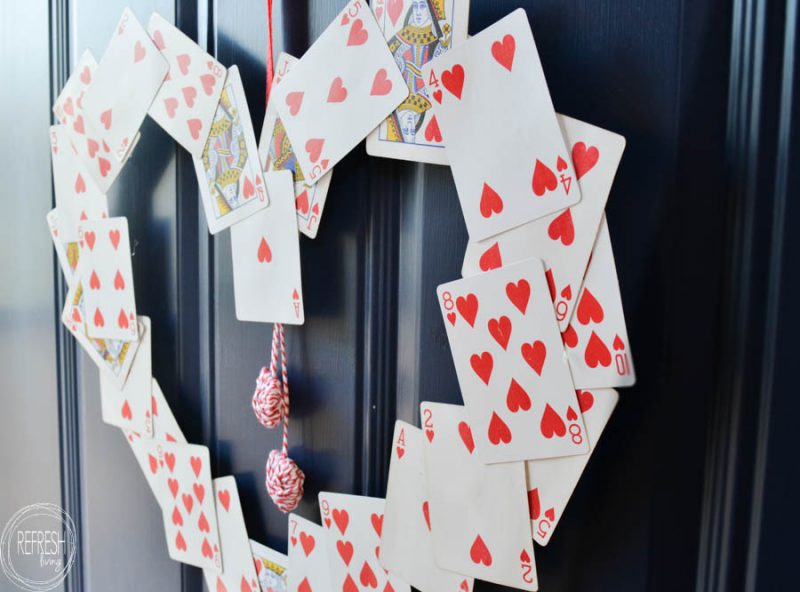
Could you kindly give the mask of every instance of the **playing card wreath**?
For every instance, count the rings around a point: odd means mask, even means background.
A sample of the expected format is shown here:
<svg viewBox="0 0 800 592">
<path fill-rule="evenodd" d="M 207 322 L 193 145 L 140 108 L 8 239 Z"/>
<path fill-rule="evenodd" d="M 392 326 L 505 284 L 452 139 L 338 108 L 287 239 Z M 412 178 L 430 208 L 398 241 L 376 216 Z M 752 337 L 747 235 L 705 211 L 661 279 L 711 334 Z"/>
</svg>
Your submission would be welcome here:
<svg viewBox="0 0 800 592">
<path fill-rule="evenodd" d="M 273 68 L 269 11 L 268 104 L 258 145 L 237 66 L 225 67 L 156 13 L 145 30 L 126 8 L 99 63 L 85 51 L 53 107 L 58 123 L 50 128 L 56 207 L 46 217 L 68 290 L 61 320 L 100 369 L 103 420 L 121 428 L 160 506 L 171 558 L 203 568 L 209 590 L 375 590 L 470 591 L 476 578 L 526 590 L 538 589 L 533 543 L 547 545 L 620 397 L 613 388 L 631 386 L 635 379 L 605 207 L 625 145 L 622 136 L 555 113 L 526 14 L 520 9 L 467 39 L 468 0 L 375 0 L 370 11 L 362 0 L 351 0 L 300 60 L 282 53 Z M 316 238 L 334 166 L 366 137 L 369 155 L 450 165 L 470 237 L 460 278 L 438 286 L 437 295 L 465 406 L 422 402 L 419 427 L 396 421 L 386 499 L 320 492 L 321 526 L 290 513 L 287 557 L 249 540 L 234 478 L 211 478 L 208 448 L 187 442 L 151 372 L 152 324 L 136 310 L 127 219 L 109 216 L 106 193 L 134 151 L 144 116 L 149 115 L 192 155 L 210 233 L 230 228 L 236 315 L 239 320 L 273 323 L 270 363 L 258 376 L 251 408 L 266 428 L 283 427 L 282 447 L 268 454 L 265 486 L 279 510 L 294 511 L 303 495 L 304 473 L 288 456 L 289 392 L 284 324 L 304 324 L 299 233 Z"/>
</svg>

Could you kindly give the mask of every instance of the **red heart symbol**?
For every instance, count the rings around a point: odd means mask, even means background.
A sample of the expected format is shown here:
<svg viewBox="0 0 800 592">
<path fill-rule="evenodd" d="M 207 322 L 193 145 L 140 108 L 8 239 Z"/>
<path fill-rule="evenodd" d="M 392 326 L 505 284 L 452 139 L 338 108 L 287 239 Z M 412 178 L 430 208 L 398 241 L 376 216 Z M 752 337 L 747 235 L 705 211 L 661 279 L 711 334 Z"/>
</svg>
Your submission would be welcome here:
<svg viewBox="0 0 800 592">
<path fill-rule="evenodd" d="M 187 547 L 184 539 L 181 533 L 179 531 L 176 537 L 175 542 L 176 549 L 182 551 L 186 551 Z"/>
<path fill-rule="evenodd" d="M 551 523 L 555 521 L 555 515 L 554 508 L 550 507 L 552 508 L 548 509 L 545 513 L 545 516 Z"/>
<path fill-rule="evenodd" d="M 571 300 L 572 296 L 571 286 L 567 285 L 563 290 L 562 288 L 561 295 L 562 297 L 567 300 Z"/>
<path fill-rule="evenodd" d="M 71 116 L 74 114 L 73 103 L 72 101 L 72 97 L 69 97 L 65 102 L 63 108 L 64 112 Z"/>
<path fill-rule="evenodd" d="M 80 323 L 81 321 L 81 316 L 79 311 L 77 308 L 73 308 L 72 313 L 72 318 L 75 322 Z"/>
<path fill-rule="evenodd" d="M 200 517 L 198 521 L 198 529 L 203 532 L 210 533 L 210 527 L 207 519 L 204 513 L 202 511 Z"/>
<path fill-rule="evenodd" d="M 377 586 L 377 579 L 373 571 L 366 561 L 364 561 L 361 569 L 359 578 L 362 585 L 367 587 L 376 588 Z"/>
<path fill-rule="evenodd" d="M 203 503 L 205 490 L 203 485 L 196 482 L 193 486 L 193 490 L 196 497 L 201 504 Z"/>
<path fill-rule="evenodd" d="M 295 91 L 287 94 L 285 101 L 286 104 L 289 108 L 289 113 L 293 116 L 297 115 L 301 107 L 304 95 L 303 91 Z"/>
<path fill-rule="evenodd" d="M 196 117 L 191 119 L 187 120 L 187 124 L 191 136 L 194 140 L 198 140 L 200 136 L 200 132 L 202 128 L 202 121 Z"/>
<path fill-rule="evenodd" d="M 492 55 L 496 61 L 510 72 L 511 71 L 515 53 L 515 40 L 513 36 L 508 34 L 503 37 L 502 42 L 496 41 L 492 44 L 491 51 Z"/>
<path fill-rule="evenodd" d="M 99 278 L 95 270 L 92 270 L 89 285 L 92 290 L 96 290 L 100 289 L 101 285 Z"/>
<path fill-rule="evenodd" d="M 80 114 L 73 123 L 73 130 L 80 134 L 84 134 L 85 131 L 84 126 L 83 119 Z M 94 156 L 90 154 L 90 157 Z"/>
<path fill-rule="evenodd" d="M 528 492 L 529 513 L 531 520 L 537 519 L 540 513 L 540 499 L 539 495 L 538 488 L 534 488 Z"/>
<path fill-rule="evenodd" d="M 613 347 L 615 351 L 621 351 L 625 349 L 625 345 L 622 339 L 621 339 L 619 335 L 616 335 L 614 340 L 613 343 Z"/>
<path fill-rule="evenodd" d="M 111 167 L 110 162 L 106 159 L 101 156 L 98 160 L 99 170 L 102 177 L 106 177 Z"/>
<path fill-rule="evenodd" d="M 459 589 L 463 592 L 469 592 L 469 585 L 467 581 L 468 580 L 462 580 L 460 587 L 459 585 Z"/>
<path fill-rule="evenodd" d="M 468 322 L 470 326 L 474 326 L 475 321 L 478 309 L 478 299 L 474 294 L 470 293 L 465 297 L 457 296 L 456 303 L 456 308 L 463 318 Z"/>
<path fill-rule="evenodd" d="M 528 394 L 516 380 L 512 378 L 507 394 L 506 403 L 509 410 L 514 413 L 521 409 L 524 411 L 528 411 L 531 407 L 531 400 Z"/>
<path fill-rule="evenodd" d="M 376 73 L 374 77 L 370 93 L 371 96 L 386 96 L 392 89 L 392 82 L 388 78 L 386 68 L 380 68 Z"/>
<path fill-rule="evenodd" d="M 343 14 L 340 24 L 343 26 L 347 25 L 350 21 L 349 15 L 345 13 L 346 14 Z"/>
<path fill-rule="evenodd" d="M 348 541 L 338 540 L 336 546 L 338 552 L 345 565 L 348 566 L 352 558 L 354 549 L 352 543 Z"/>
<path fill-rule="evenodd" d="M 431 429 L 426 429 L 425 432 L 427 438 L 429 442 L 433 442 L 432 441 L 434 437 L 434 431 Z"/>
<path fill-rule="evenodd" d="M 120 309 L 118 317 L 118 327 L 121 329 L 129 329 L 129 322 L 126 314 L 124 309 Z"/>
<path fill-rule="evenodd" d="M 332 515 L 333 513 L 333 519 L 340 531 L 342 535 L 344 535 L 348 526 L 349 522 L 349 513 L 345 510 L 334 509 Z"/>
<path fill-rule="evenodd" d="M 216 592 L 228 592 L 228 590 L 224 583 L 221 579 L 220 576 L 217 577 Z"/>
<path fill-rule="evenodd" d="M 524 315 L 526 311 L 530 296 L 531 290 L 529 282 L 524 279 L 522 279 L 517 282 L 509 282 L 506 286 L 506 292 L 507 296 L 514 306 Z"/>
<path fill-rule="evenodd" d="M 574 348 L 578 343 L 578 337 L 576 332 L 570 323 L 567 328 L 562 334 L 562 340 L 565 345 L 570 348 Z"/>
<path fill-rule="evenodd" d="M 183 519 L 178 507 L 179 506 L 175 506 L 173 510 L 172 517 L 172 523 L 175 525 L 182 526 L 183 524 Z"/>
<path fill-rule="evenodd" d="M 441 90 L 437 90 L 433 92 L 433 96 L 436 101 L 440 104 L 441 104 L 442 100 L 442 92 Z"/>
<path fill-rule="evenodd" d="M 357 586 L 350 575 L 348 574 L 342 588 L 343 592 L 360 592 Z"/>
<path fill-rule="evenodd" d="M 262 237 L 257 252 L 257 258 L 260 263 L 270 263 L 272 259 L 272 255 L 271 250 L 265 238 L 266 237 Z"/>
<path fill-rule="evenodd" d="M 313 592 L 307 577 L 304 577 L 300 584 L 298 585 L 297 592 Z"/>
<path fill-rule="evenodd" d="M 218 498 L 220 502 L 226 511 L 229 511 L 230 499 L 230 494 L 229 490 L 223 490 L 218 493 Z"/>
<path fill-rule="evenodd" d="M 169 118 L 173 119 L 175 117 L 175 113 L 178 106 L 179 105 L 178 100 L 173 97 L 169 97 L 164 100 L 164 104 L 166 112 Z"/>
<path fill-rule="evenodd" d="M 453 312 L 451 312 L 446 315 L 448 320 L 451 324 L 451 325 L 455 326 L 456 320 L 456 314 Z"/>
<path fill-rule="evenodd" d="M 377 514 L 373 513 L 371 516 L 371 523 L 379 538 L 381 536 L 382 526 L 384 517 L 383 514 Z"/>
<path fill-rule="evenodd" d="M 587 325 L 591 322 L 599 323 L 603 321 L 604 317 L 604 312 L 602 306 L 592 294 L 588 288 L 584 288 L 576 313 L 578 321 L 583 325 Z"/>
<path fill-rule="evenodd" d="M 211 547 L 207 539 L 205 539 L 201 549 L 202 553 L 203 556 L 210 559 L 213 557 L 213 552 Z"/>
<path fill-rule="evenodd" d="M 99 308 L 95 311 L 94 319 L 93 319 L 95 327 L 104 327 L 104 318 Z"/>
<path fill-rule="evenodd" d="M 99 145 L 96 140 L 89 138 L 87 141 L 87 147 L 88 153 L 90 158 L 94 158 L 95 154 L 99 151 Z"/>
<path fill-rule="evenodd" d="M 115 250 L 117 250 L 120 240 L 120 230 L 110 230 L 108 234 L 110 242 Z"/>
<path fill-rule="evenodd" d="M 393 26 L 397 24 L 397 21 L 400 16 L 402 12 L 403 4 L 402 0 L 389 0 L 387 7 L 387 11 L 390 19 L 392 22 Z"/>
<path fill-rule="evenodd" d="M 492 565 L 492 557 L 489 551 L 480 535 L 477 535 L 470 549 L 470 559 L 476 564 L 482 564 L 488 567 Z"/>
<path fill-rule="evenodd" d="M 86 187 L 85 182 L 80 173 L 79 173 L 76 178 L 74 186 L 75 192 L 79 194 L 86 192 Z"/>
<path fill-rule="evenodd" d="M 425 522 L 429 531 L 431 530 L 430 522 L 429 503 L 427 500 L 423 502 L 422 506 L 422 510 Z"/>
<path fill-rule="evenodd" d="M 436 116 L 434 115 L 426 127 L 424 135 L 425 139 L 430 142 L 442 142 L 442 137 L 441 133 Z"/>
<path fill-rule="evenodd" d="M 141 42 L 137 40 L 134 50 L 134 63 L 137 63 L 142 60 L 145 56 L 146 52 L 144 47 Z"/>
<path fill-rule="evenodd" d="M 316 162 L 319 158 L 324 144 L 324 140 L 319 138 L 312 138 L 307 141 L 305 145 L 305 149 L 309 156 L 310 162 Z"/>
<path fill-rule="evenodd" d="M 568 165 L 566 161 L 560 156 L 558 156 L 557 161 L 557 171 L 561 172 L 567 169 Z"/>
<path fill-rule="evenodd" d="M 590 391 L 586 391 L 578 390 L 577 395 L 580 410 L 583 413 L 587 412 L 592 407 L 594 403 L 594 399 L 593 395 Z"/>
<path fill-rule="evenodd" d="M 347 46 L 356 46 L 364 44 L 368 38 L 368 34 L 364 27 L 361 19 L 356 19 L 351 26 L 348 37 Z"/>
<path fill-rule="evenodd" d="M 562 438 L 566 432 L 566 427 L 560 415 L 547 403 L 541 418 L 540 425 L 540 429 L 543 436 L 548 439 L 555 435 Z"/>
<path fill-rule="evenodd" d="M 503 315 L 497 319 L 490 319 L 488 322 L 488 328 L 489 332 L 492 336 L 503 349 L 506 350 L 510 337 L 512 329 L 512 325 L 511 321 L 507 316 Z"/>
<path fill-rule="evenodd" d="M 296 198 L 295 206 L 297 211 L 303 214 L 307 214 L 309 210 L 308 194 L 306 189 Z"/>
<path fill-rule="evenodd" d="M 168 487 L 174 498 L 176 497 L 179 489 L 179 484 L 177 480 L 172 478 L 168 478 Z"/>
<path fill-rule="evenodd" d="M 110 149 L 108 145 L 104 140 L 102 143 L 103 148 L 106 153 L 110 152 Z"/>
<path fill-rule="evenodd" d="M 563 245 L 568 246 L 572 244 L 574 240 L 574 229 L 573 220 L 571 214 L 571 210 L 569 208 L 552 220 L 548 228 L 548 236 L 553 240 L 560 240 Z"/>
<path fill-rule="evenodd" d="M 520 561 L 524 564 L 530 564 L 530 556 L 527 551 L 524 548 L 520 554 Z"/>
<path fill-rule="evenodd" d="M 171 474 L 173 472 L 175 463 L 175 456 L 173 453 L 167 452 L 164 455 L 164 460 Z"/>
<path fill-rule="evenodd" d="M 187 75 L 191 61 L 191 57 L 187 54 L 180 54 L 176 58 L 179 68 L 182 75 Z"/>
<path fill-rule="evenodd" d="M 127 400 L 126 399 L 121 409 L 121 416 L 125 419 L 129 421 L 132 419 L 132 414 L 131 409 Z"/>
<path fill-rule="evenodd" d="M 153 35 L 152 38 L 156 46 L 161 52 L 165 47 L 163 37 L 160 31 L 156 30 Z"/>
<path fill-rule="evenodd" d="M 546 191 L 554 191 L 557 187 L 557 179 L 553 171 L 539 160 L 537 158 L 535 165 L 532 181 L 532 189 L 534 194 L 539 197 L 543 196 Z"/>
<path fill-rule="evenodd" d="M 209 74 L 205 74 L 199 77 L 204 91 L 207 96 L 211 96 L 213 94 L 216 83 L 216 79 L 213 75 Z"/>
<path fill-rule="evenodd" d="M 327 102 L 332 103 L 339 103 L 344 101 L 347 97 L 347 90 L 344 86 L 341 77 L 336 76 L 333 80 L 330 86 Z"/>
<path fill-rule="evenodd" d="M 608 367 L 611 362 L 611 354 L 607 347 L 600 337 L 599 337 L 593 330 L 584 353 L 584 358 L 587 365 L 591 368 L 596 368 L 598 364 L 604 367 Z"/>
<path fill-rule="evenodd" d="M 481 380 L 488 386 L 493 367 L 493 358 L 489 352 L 483 352 L 481 355 L 473 354 L 470 359 L 471 367 Z"/>
<path fill-rule="evenodd" d="M 242 193 L 245 199 L 248 199 L 253 196 L 255 192 L 253 184 L 249 177 L 245 176 Z"/>
<path fill-rule="evenodd" d="M 187 86 L 182 88 L 182 92 L 185 102 L 190 109 L 194 106 L 194 101 L 197 95 L 196 89 L 192 86 Z"/>
<path fill-rule="evenodd" d="M 470 426 L 466 422 L 462 421 L 458 425 L 458 432 L 461 439 L 470 454 L 472 454 L 474 447 L 474 441 Z"/>
<path fill-rule="evenodd" d="M 403 458 L 405 451 L 403 447 L 397 446 L 396 448 L 396 452 L 398 459 L 402 459 L 402 456 Z"/>
<path fill-rule="evenodd" d="M 199 477 L 200 472 L 202 468 L 202 459 L 197 456 L 192 456 L 190 459 L 190 463 L 194 473 L 196 477 L 200 478 Z"/>
<path fill-rule="evenodd" d="M 464 68 L 459 64 L 455 64 L 451 70 L 445 70 L 442 74 L 442 83 L 447 90 L 457 98 L 460 100 L 462 93 L 465 76 Z"/>
<path fill-rule="evenodd" d="M 512 438 L 512 434 L 506 423 L 493 411 L 488 430 L 488 438 L 493 445 L 497 445 L 501 442 L 507 444 L 511 442 Z"/>
<path fill-rule="evenodd" d="M 542 341 L 537 340 L 532 343 L 523 343 L 521 350 L 522 356 L 528 364 L 537 374 L 541 376 L 541 372 L 546 358 L 546 346 Z"/>
<path fill-rule="evenodd" d="M 499 194 L 492 188 L 484 182 L 479 205 L 481 215 L 485 218 L 490 218 L 493 214 L 502 212 L 504 205 L 503 201 Z"/>
<path fill-rule="evenodd" d="M 572 159 L 576 174 L 578 180 L 595 166 L 599 159 L 599 152 L 597 148 L 593 146 L 588 148 L 584 142 L 578 142 L 573 146 L 572 153 Z"/>
<path fill-rule="evenodd" d="M 110 129 L 112 122 L 112 110 L 108 109 L 101 114 L 100 119 L 103 126 L 106 130 Z"/>
<path fill-rule="evenodd" d="M 125 283 L 123 278 L 119 270 L 116 273 L 114 281 L 114 288 L 117 290 L 123 290 L 125 287 Z"/>
<path fill-rule="evenodd" d="M 90 83 L 91 79 L 91 72 L 88 66 L 84 66 L 84 67 L 80 75 L 80 79 L 81 81 L 84 85 L 88 85 Z"/>
<path fill-rule="evenodd" d="M 479 260 L 479 266 L 482 271 L 487 271 L 498 268 L 502 266 L 502 259 L 500 251 L 499 243 L 496 242 L 482 254 Z"/>
<path fill-rule="evenodd" d="M 309 556 L 313 550 L 315 546 L 315 540 L 313 536 L 308 534 L 304 532 L 300 532 L 299 538 L 301 545 L 306 556 Z"/>
<path fill-rule="evenodd" d="M 567 420 L 572 422 L 576 421 L 578 417 L 577 414 L 574 409 L 570 406 L 568 407 L 567 416 Z"/>
<path fill-rule="evenodd" d="M 156 458 L 151 454 L 148 454 L 148 456 L 149 466 L 152 474 L 156 474 L 156 473 L 158 469 L 158 462 Z"/>
<path fill-rule="evenodd" d="M 190 494 L 186 493 L 187 494 L 182 494 L 182 499 L 184 506 L 186 510 L 190 515 L 193 507 L 194 500 Z"/>
</svg>

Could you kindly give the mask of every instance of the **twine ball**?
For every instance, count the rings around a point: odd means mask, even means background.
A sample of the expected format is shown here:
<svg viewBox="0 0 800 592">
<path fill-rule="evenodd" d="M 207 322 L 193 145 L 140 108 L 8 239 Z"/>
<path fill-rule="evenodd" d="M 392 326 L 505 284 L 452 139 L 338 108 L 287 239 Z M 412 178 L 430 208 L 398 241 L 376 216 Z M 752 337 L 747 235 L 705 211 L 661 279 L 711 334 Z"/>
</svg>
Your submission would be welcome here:
<svg viewBox="0 0 800 592">
<path fill-rule="evenodd" d="M 282 512 L 287 513 L 296 509 L 303 495 L 304 474 L 292 459 L 280 450 L 272 450 L 269 455 L 266 465 L 266 488 L 272 500 Z"/>
<path fill-rule="evenodd" d="M 267 428 L 272 428 L 278 425 L 282 418 L 283 412 L 281 383 L 275 375 L 266 367 L 262 367 L 260 374 L 256 382 L 256 386 L 252 401 L 252 408 L 259 422 Z"/>
</svg>

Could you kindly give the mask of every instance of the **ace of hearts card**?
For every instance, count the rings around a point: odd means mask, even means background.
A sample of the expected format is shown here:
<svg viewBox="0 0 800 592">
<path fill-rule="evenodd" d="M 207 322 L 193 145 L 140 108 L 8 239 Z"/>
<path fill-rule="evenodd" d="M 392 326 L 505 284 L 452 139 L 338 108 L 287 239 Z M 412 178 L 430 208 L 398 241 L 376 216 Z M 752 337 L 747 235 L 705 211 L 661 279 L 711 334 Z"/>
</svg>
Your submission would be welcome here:
<svg viewBox="0 0 800 592">
<path fill-rule="evenodd" d="M 421 74 L 424 65 L 443 54 L 455 45 L 466 39 L 469 13 L 469 0 L 376 0 L 371 3 L 373 12 L 387 42 L 390 51 L 408 86 L 409 96 L 367 138 L 366 148 L 369 155 L 436 164 L 447 164 L 443 137 L 436 118 L 431 111 L 431 99 Z"/>
<path fill-rule="evenodd" d="M 288 522 L 289 530 L 288 556 L 291 567 L 288 577 L 288 589 L 300 592 L 335 592 L 330 580 L 328 550 L 325 538 L 325 533 L 322 527 L 296 514 L 290 513 Z"/>
<path fill-rule="evenodd" d="M 436 116 L 446 143 L 446 152 L 452 171 L 470 239 L 474 241 L 481 240 L 578 203 L 581 197 L 572 163 L 559 127 L 533 37 L 525 11 L 519 9 L 422 67 L 422 75 L 432 99 L 432 114 Z"/>
<path fill-rule="evenodd" d="M 438 286 L 437 293 L 462 395 L 474 434 L 477 455 L 485 464 L 582 454 L 589 450 L 585 440 L 578 442 L 571 435 L 584 432 L 569 368 L 566 360 L 541 260 L 530 260 Z"/>
<path fill-rule="evenodd" d="M 461 274 L 466 277 L 537 256 L 545 262 L 548 283 L 561 330 L 565 330 L 572 316 L 596 235 L 625 145 L 625 140 L 622 136 L 563 115 L 557 116 L 572 156 L 576 179 L 581 190 L 582 200 L 569 208 L 522 225 L 491 238 L 468 244 Z"/>
<path fill-rule="evenodd" d="M 278 114 L 283 124 L 307 183 L 313 185 L 387 117 L 408 95 L 408 89 L 371 11 L 364 0 L 351 0 L 272 92 Z"/>
<path fill-rule="evenodd" d="M 203 205 L 209 230 L 212 235 L 241 221 L 269 205 L 269 199 L 265 186 L 249 111 L 238 68 L 232 65 L 228 72 L 207 140 L 200 157 L 193 158 Z"/>
<path fill-rule="evenodd" d="M 478 579 L 526 590 L 537 590 L 538 582 L 527 507 L 524 463 L 516 462 L 487 465 L 476 457 L 475 440 L 463 406 L 423 402 L 420 406 L 423 431 L 425 435 L 423 450 L 427 493 L 429 498 L 429 514 L 435 562 L 441 568 Z"/>
</svg>

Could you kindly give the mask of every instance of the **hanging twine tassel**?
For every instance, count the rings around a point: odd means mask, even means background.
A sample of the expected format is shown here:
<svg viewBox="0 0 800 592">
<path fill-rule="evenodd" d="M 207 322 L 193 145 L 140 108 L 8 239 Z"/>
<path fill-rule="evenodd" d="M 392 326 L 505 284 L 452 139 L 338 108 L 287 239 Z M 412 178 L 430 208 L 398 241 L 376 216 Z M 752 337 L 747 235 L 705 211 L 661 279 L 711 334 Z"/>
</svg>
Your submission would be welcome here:
<svg viewBox="0 0 800 592">
<path fill-rule="evenodd" d="M 292 511 L 298 506 L 303 494 L 304 474 L 288 454 L 289 398 L 285 340 L 282 324 L 276 323 L 273 330 L 273 336 L 270 368 L 263 367 L 256 382 L 256 387 L 252 401 L 253 410 L 259 422 L 267 428 L 276 427 L 281 420 L 283 424 L 283 437 L 281 450 L 274 450 L 270 452 L 266 465 L 266 488 L 272 500 L 281 511 L 285 513 Z M 278 351 L 281 357 L 281 378 L 277 376 Z"/>
</svg>

